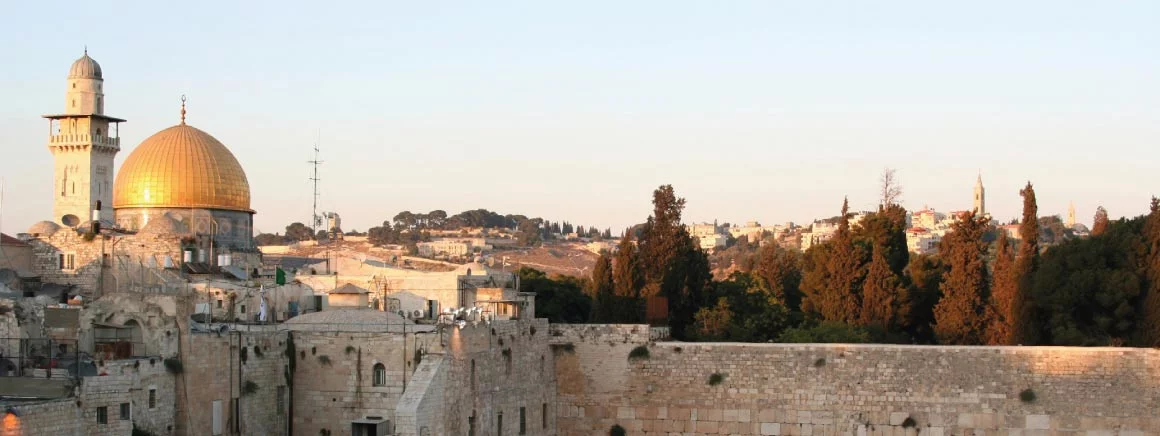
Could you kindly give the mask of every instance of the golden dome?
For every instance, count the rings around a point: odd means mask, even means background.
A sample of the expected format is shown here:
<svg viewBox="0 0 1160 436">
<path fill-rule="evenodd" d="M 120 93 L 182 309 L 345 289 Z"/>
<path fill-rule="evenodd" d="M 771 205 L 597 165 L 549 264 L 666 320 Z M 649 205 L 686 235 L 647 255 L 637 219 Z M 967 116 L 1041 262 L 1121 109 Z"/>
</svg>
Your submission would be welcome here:
<svg viewBox="0 0 1160 436">
<path fill-rule="evenodd" d="M 184 123 L 163 130 L 146 139 L 125 160 L 116 177 L 114 188 L 113 207 L 117 209 L 126 208 L 190 208 L 230 210 L 251 212 L 248 180 L 238 161 L 224 145 L 212 136 Z"/>
</svg>

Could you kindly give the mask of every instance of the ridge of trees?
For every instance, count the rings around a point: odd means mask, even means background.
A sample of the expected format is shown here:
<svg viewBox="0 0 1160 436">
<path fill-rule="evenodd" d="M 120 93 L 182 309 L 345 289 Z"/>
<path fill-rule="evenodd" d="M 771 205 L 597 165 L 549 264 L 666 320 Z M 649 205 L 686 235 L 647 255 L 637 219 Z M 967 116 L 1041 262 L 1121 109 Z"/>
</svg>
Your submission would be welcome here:
<svg viewBox="0 0 1160 436">
<path fill-rule="evenodd" d="M 684 340 L 809 342 L 822 341 L 992 345 L 1069 345 L 1160 346 L 1160 200 L 1152 199 L 1149 215 L 1107 222 L 1103 230 L 1086 238 L 1062 238 L 1043 245 L 1044 238 L 1065 234 L 1055 228 L 1058 217 L 1039 217 L 1034 188 L 1029 182 L 1019 192 L 1024 204 L 1017 239 L 996 228 L 989 219 L 970 212 L 960 216 L 944 238 L 937 255 L 912 254 L 905 245 L 906 210 L 887 200 L 857 225 L 850 225 L 845 203 L 833 238 L 801 252 L 769 243 L 762 245 L 742 239 L 745 266 L 721 281 L 710 278 L 706 256 L 679 222 L 685 202 L 666 184 L 653 192 L 654 211 L 637 231 L 626 231 L 615 255 L 602 255 L 593 277 L 584 281 L 590 304 L 607 305 L 583 321 L 638 323 L 644 321 L 645 301 L 651 296 L 668 297 L 670 326 L 675 337 Z M 884 189 L 884 195 L 902 192 Z"/>
</svg>

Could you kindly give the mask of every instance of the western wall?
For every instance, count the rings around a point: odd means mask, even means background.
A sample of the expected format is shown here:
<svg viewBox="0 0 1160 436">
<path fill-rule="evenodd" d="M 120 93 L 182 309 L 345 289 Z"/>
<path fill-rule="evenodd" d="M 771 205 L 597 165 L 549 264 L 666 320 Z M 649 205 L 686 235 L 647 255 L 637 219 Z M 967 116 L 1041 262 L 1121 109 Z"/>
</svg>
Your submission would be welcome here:
<svg viewBox="0 0 1160 436">
<path fill-rule="evenodd" d="M 552 325 L 550 334 L 555 356 L 557 384 L 557 421 L 559 435 L 605 435 L 613 425 L 621 425 L 629 434 L 854 435 L 1133 435 L 1160 434 L 1160 389 L 1160 350 L 1119 348 L 904 346 L 900 345 L 703 343 L 651 342 L 647 325 Z M 648 357 L 628 359 L 638 346 L 648 347 Z"/>
</svg>

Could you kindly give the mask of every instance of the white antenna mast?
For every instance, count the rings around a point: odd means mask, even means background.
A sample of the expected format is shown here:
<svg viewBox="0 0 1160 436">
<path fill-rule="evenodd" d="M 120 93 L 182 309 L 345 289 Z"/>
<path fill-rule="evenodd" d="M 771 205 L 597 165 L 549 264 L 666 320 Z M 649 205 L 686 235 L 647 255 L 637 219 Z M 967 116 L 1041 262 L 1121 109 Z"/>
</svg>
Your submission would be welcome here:
<svg viewBox="0 0 1160 436">
<path fill-rule="evenodd" d="M 317 234 L 318 226 L 322 225 L 322 220 L 317 208 L 319 195 L 318 184 L 319 180 L 318 173 L 318 166 L 324 162 L 319 159 L 319 152 L 320 132 L 319 134 L 319 138 L 314 146 L 314 159 L 307 162 L 313 164 L 313 175 L 310 179 L 313 183 L 313 197 L 312 220 L 312 237 Z"/>
</svg>

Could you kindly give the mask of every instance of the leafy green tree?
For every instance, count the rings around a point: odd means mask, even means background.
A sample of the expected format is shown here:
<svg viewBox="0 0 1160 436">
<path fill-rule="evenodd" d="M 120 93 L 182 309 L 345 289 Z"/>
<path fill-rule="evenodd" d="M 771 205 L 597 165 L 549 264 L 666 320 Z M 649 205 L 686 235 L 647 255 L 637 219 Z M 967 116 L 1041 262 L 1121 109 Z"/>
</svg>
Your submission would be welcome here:
<svg viewBox="0 0 1160 436">
<path fill-rule="evenodd" d="M 541 271 L 526 267 L 519 270 L 521 292 L 536 292 L 536 317 L 545 318 L 554 323 L 584 323 L 589 321 L 592 308 L 592 300 L 584 292 L 585 284 L 583 280 L 565 276 L 550 278 Z"/>
<path fill-rule="evenodd" d="M 720 297 L 716 305 L 711 307 L 705 307 L 698 310 L 695 315 L 694 330 L 696 337 L 701 340 L 708 341 L 717 341 L 727 339 L 733 322 L 733 314 L 727 297 Z"/>
<path fill-rule="evenodd" d="M 537 246 L 542 242 L 539 223 L 540 223 L 540 218 L 534 219 L 524 219 L 518 223 L 518 230 L 516 236 L 521 245 L 527 247 Z"/>
<path fill-rule="evenodd" d="M 902 286 L 898 277 L 890 268 L 884 252 L 886 248 L 880 245 L 876 245 L 873 251 L 872 258 L 862 291 L 862 306 L 860 314 L 860 325 L 867 326 L 875 326 L 886 332 L 895 331 L 901 321 L 900 309 L 901 303 Z"/>
<path fill-rule="evenodd" d="M 1093 221 L 1093 226 L 1090 232 L 1091 236 L 1098 236 L 1103 234 L 1107 229 L 1109 225 L 1109 218 L 1106 209 L 1102 206 L 1098 206 Z"/>
<path fill-rule="evenodd" d="M 300 222 L 294 222 L 286 227 L 285 238 L 289 241 L 293 242 L 302 241 L 308 241 L 314 239 L 314 232 L 307 226 Z"/>
<path fill-rule="evenodd" d="M 982 238 L 989 224 L 987 218 L 977 216 L 973 210 L 954 224 L 951 230 L 943 240 L 940 249 L 940 254 L 950 267 L 941 286 L 942 297 L 934 308 L 935 325 L 934 332 L 941 344 L 971 345 L 980 343 L 985 329 L 985 318 L 984 303 L 988 288 L 988 277 L 986 263 L 987 250 Z"/>
<path fill-rule="evenodd" d="M 764 286 L 765 281 L 752 274 L 735 272 L 725 280 L 716 283 L 714 294 L 717 302 L 716 306 L 703 308 L 698 311 L 697 320 L 710 315 L 719 315 L 722 309 L 720 304 L 723 298 L 728 304 L 730 323 L 728 330 L 712 336 L 711 339 L 747 342 L 765 342 L 775 340 L 786 328 L 795 323 L 795 314 L 790 311 L 770 289 Z M 704 321 L 696 325 L 696 334 L 699 339 L 708 340 L 702 328 Z"/>
<path fill-rule="evenodd" d="M 1135 334 L 1137 317 L 1136 309 L 1146 288 L 1145 280 L 1137 273 L 1141 254 L 1145 251 L 1140 232 L 1143 220 L 1137 219 L 1130 222 L 1114 222 L 1104 234 L 1081 240 L 1075 240 L 1056 246 L 1045 252 L 1035 276 L 1032 296 L 1038 309 L 1041 329 L 1035 332 L 1042 343 L 1060 345 L 1120 345 L 1125 343 Z"/>
<path fill-rule="evenodd" d="M 601 251 L 593 269 L 591 282 L 592 286 L 591 294 L 595 304 L 593 311 L 593 321 L 599 323 L 615 323 L 616 299 L 613 278 L 613 271 L 611 259 L 607 252 Z"/>
<path fill-rule="evenodd" d="M 912 255 L 906 271 L 906 277 L 910 284 L 906 289 L 906 294 L 903 298 L 901 315 L 903 319 L 903 329 L 916 340 L 922 343 L 933 343 L 935 339 L 932 328 L 934 321 L 934 308 L 942 296 L 941 287 L 948 269 L 939 256 L 933 255 Z"/>
<path fill-rule="evenodd" d="M 287 245 L 284 239 L 281 235 L 275 234 L 261 233 L 255 236 L 255 244 L 259 246 L 280 245 Z"/>
<path fill-rule="evenodd" d="M 1037 216 L 1037 206 L 1035 192 L 1031 183 L 1027 182 L 1026 186 L 1019 192 L 1023 199 L 1023 211 L 1019 229 L 1020 239 L 1015 264 L 1015 276 L 1018 284 L 1014 312 L 1019 314 L 1014 327 L 1016 336 L 1020 339 L 1020 343 L 1036 343 L 1035 309 L 1029 297 L 1032 290 L 1034 277 L 1039 265 L 1039 224 Z"/>
<path fill-rule="evenodd" d="M 995 260 L 992 268 L 991 279 L 991 301 L 988 307 L 988 325 L 986 343 L 992 345 L 1017 345 L 1020 339 L 1016 333 L 1016 327 L 1019 323 L 1020 313 L 1016 310 L 1019 306 L 1018 280 L 1015 274 L 1014 254 L 1010 245 L 1006 232 L 1000 232 L 995 251 Z"/>
</svg>

